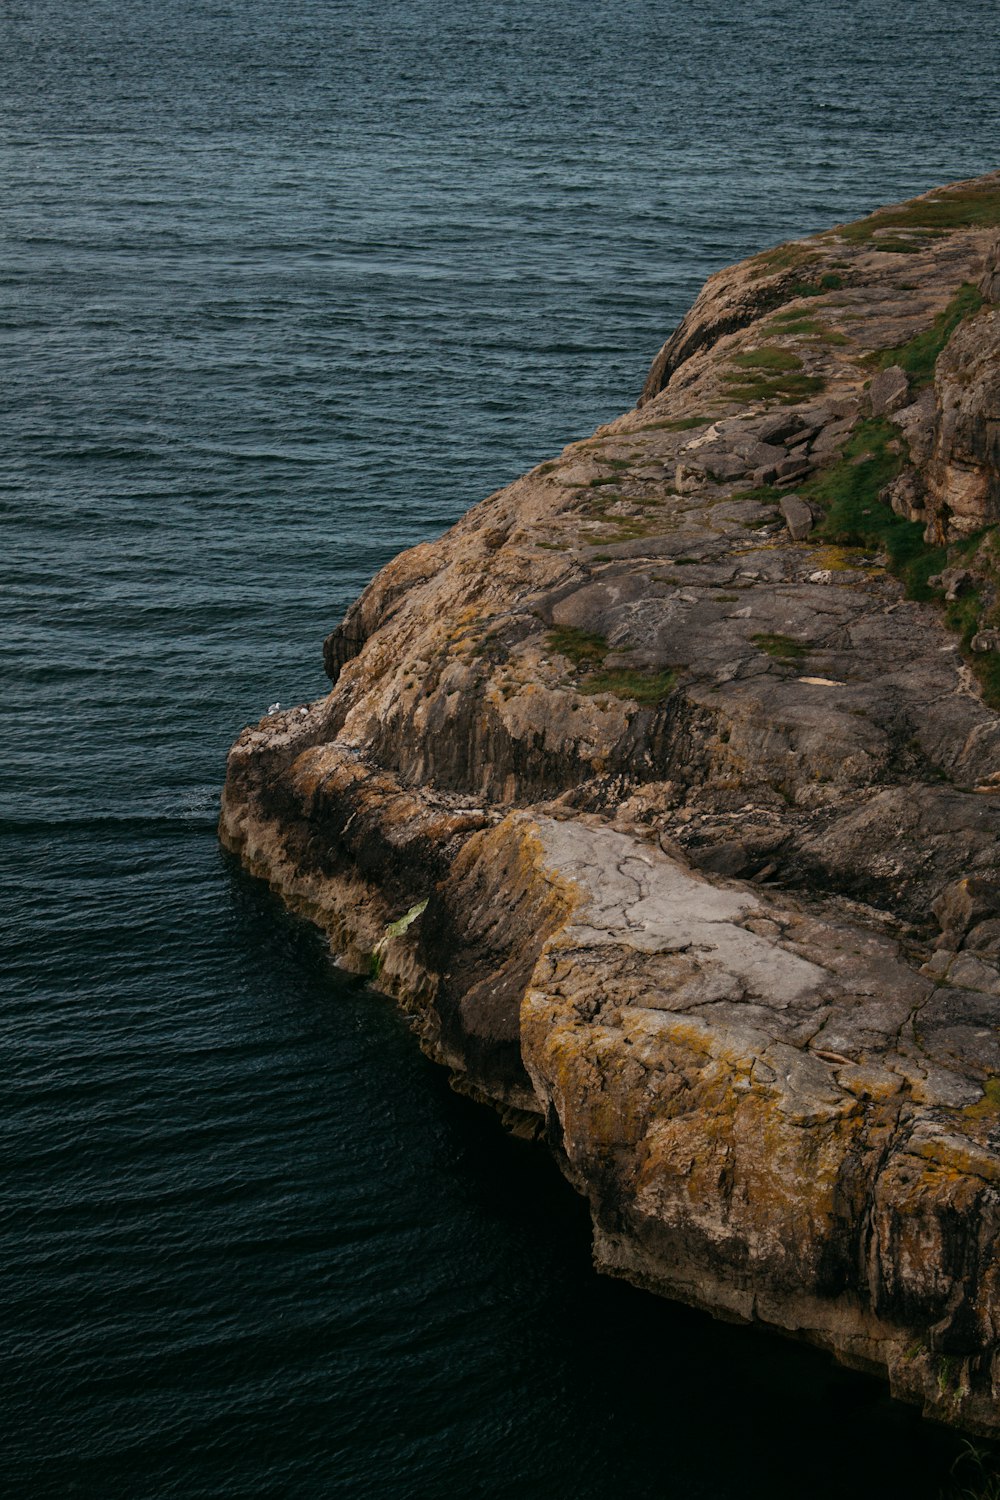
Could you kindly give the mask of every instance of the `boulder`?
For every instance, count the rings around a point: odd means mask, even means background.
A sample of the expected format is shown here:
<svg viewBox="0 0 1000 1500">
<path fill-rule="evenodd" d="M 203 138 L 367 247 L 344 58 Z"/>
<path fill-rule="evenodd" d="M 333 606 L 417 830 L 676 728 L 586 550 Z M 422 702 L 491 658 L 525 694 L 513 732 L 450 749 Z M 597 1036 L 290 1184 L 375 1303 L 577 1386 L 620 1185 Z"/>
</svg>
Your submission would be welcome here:
<svg viewBox="0 0 1000 1500">
<path fill-rule="evenodd" d="M 909 402 L 909 380 L 905 371 L 899 366 L 890 366 L 877 374 L 872 380 L 868 392 L 868 399 L 871 412 L 874 417 L 885 417 L 905 407 Z"/>
<path fill-rule="evenodd" d="M 880 492 L 879 499 L 890 506 L 894 513 L 910 521 L 924 520 L 923 491 L 919 476 L 915 470 L 907 469 Z"/>
<path fill-rule="evenodd" d="M 810 506 L 797 495 L 791 494 L 782 497 L 779 503 L 779 507 L 784 518 L 790 535 L 793 541 L 804 541 L 814 526 L 814 518 Z"/>
<path fill-rule="evenodd" d="M 759 439 L 762 443 L 773 444 L 783 443 L 800 433 L 804 425 L 803 417 L 796 411 L 782 411 L 767 417 L 757 430 Z"/>
<path fill-rule="evenodd" d="M 891 420 L 902 432 L 906 440 L 911 461 L 915 463 L 922 463 L 929 458 L 933 450 L 937 409 L 933 387 L 927 386 L 920 392 L 915 401 L 891 414 Z"/>
<path fill-rule="evenodd" d="M 940 575 L 935 575 L 937 585 L 944 590 L 946 601 L 953 602 L 971 589 L 974 583 L 974 576 L 970 570 L 957 566 L 944 569 Z"/>
</svg>

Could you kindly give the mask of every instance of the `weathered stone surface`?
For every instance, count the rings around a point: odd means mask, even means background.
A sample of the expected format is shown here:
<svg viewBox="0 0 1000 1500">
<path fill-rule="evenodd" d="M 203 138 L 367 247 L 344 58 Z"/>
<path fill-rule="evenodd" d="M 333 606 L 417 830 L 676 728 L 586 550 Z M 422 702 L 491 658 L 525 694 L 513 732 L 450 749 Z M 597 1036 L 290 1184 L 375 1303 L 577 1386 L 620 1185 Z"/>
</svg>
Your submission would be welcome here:
<svg viewBox="0 0 1000 1500">
<path fill-rule="evenodd" d="M 809 473 L 813 466 L 807 458 L 791 456 L 780 461 L 774 466 L 773 475 L 774 482 L 780 484 L 794 481 Z"/>
<path fill-rule="evenodd" d="M 805 424 L 802 415 L 796 411 L 783 411 L 767 418 L 762 422 L 758 430 L 761 443 L 776 444 L 794 441 L 797 435 L 801 434 Z"/>
<path fill-rule="evenodd" d="M 882 417 L 901 410 L 909 403 L 909 380 L 904 370 L 897 366 L 891 366 L 879 372 L 873 379 L 868 392 L 869 404 L 873 416 Z"/>
<path fill-rule="evenodd" d="M 1000 885 L 994 880 L 971 877 L 965 877 L 946 888 L 932 904 L 932 909 L 942 929 L 942 934 L 947 946 L 957 948 L 968 929 L 984 920 L 1000 918 Z"/>
<path fill-rule="evenodd" d="M 814 525 L 814 519 L 812 511 L 808 504 L 796 495 L 782 496 L 779 507 L 784 518 L 790 535 L 793 541 L 802 541 L 808 536 Z"/>
<path fill-rule="evenodd" d="M 1000 519 L 1000 312 L 988 307 L 957 329 L 937 363 L 935 378 L 936 421 L 933 452 L 927 468 L 929 502 L 939 518 L 938 531 L 941 536 L 967 536 Z"/>
<path fill-rule="evenodd" d="M 974 586 L 974 576 L 969 569 L 961 567 L 945 568 L 940 575 L 940 585 L 944 592 L 947 601 L 955 601 Z"/>
<path fill-rule="evenodd" d="M 326 928 L 340 955 L 401 1000 L 428 1052 L 520 1129 L 539 1131 L 591 1207 L 598 1265 L 659 1292 L 811 1339 L 853 1366 L 886 1373 L 896 1393 L 974 1431 L 1000 1432 L 1000 719 L 973 677 L 993 664 L 963 644 L 997 636 L 995 314 L 988 309 L 959 324 L 924 391 L 875 378 L 880 417 L 842 454 L 871 398 L 869 357 L 926 335 L 962 285 L 980 280 L 996 237 L 979 212 L 909 253 L 903 291 L 897 256 L 878 249 L 892 212 L 718 272 L 656 359 L 640 406 L 476 506 L 442 538 L 406 552 L 379 573 L 325 644 L 330 696 L 245 729 L 229 755 L 221 837 L 292 904 Z M 986 526 L 982 536 L 920 559 L 914 599 L 885 568 L 892 551 L 911 561 L 921 532 L 897 525 L 893 510 L 943 546 Z M 1000 173 L 958 190 L 1000 216 Z M 820 521 L 831 494 L 855 505 L 848 519 Z M 952 633 L 938 600 L 947 591 L 964 637 Z M 754 488 L 762 471 L 802 493 Z M 795 356 L 760 363 L 761 347 Z"/>
<path fill-rule="evenodd" d="M 925 387 L 914 401 L 891 414 L 892 423 L 900 428 L 906 439 L 910 458 L 916 464 L 924 464 L 933 451 L 937 405 L 933 388 Z"/>
<path fill-rule="evenodd" d="M 979 291 L 985 301 L 991 303 L 1000 303 L 1000 234 L 987 249 L 984 259 L 984 270 L 978 284 Z"/>
<path fill-rule="evenodd" d="M 881 492 L 879 498 L 885 503 L 889 504 L 894 513 L 908 520 L 915 521 L 923 521 L 926 516 L 924 488 L 915 470 L 907 469 L 895 479 Z"/>
</svg>

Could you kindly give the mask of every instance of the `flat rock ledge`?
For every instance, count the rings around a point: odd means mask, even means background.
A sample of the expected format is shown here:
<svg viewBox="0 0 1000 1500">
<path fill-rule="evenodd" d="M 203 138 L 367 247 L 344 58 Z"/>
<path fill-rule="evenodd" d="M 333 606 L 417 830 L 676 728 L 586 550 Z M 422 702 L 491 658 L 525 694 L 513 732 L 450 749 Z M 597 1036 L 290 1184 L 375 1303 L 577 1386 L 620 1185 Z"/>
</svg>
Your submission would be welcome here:
<svg viewBox="0 0 1000 1500">
<path fill-rule="evenodd" d="M 1000 1435 L 1000 317 L 1000 173 L 936 191 L 717 273 L 656 359 L 637 408 L 475 507 L 442 538 L 401 555 L 377 576 L 324 646 L 332 693 L 246 728 L 230 752 L 220 828 L 225 846 L 328 934 L 343 964 L 377 977 L 460 1088 L 496 1106 L 513 1129 L 540 1135 L 591 1208 L 598 1268 L 730 1320 L 763 1324 L 827 1348 L 846 1365 L 887 1375 L 895 1395 L 971 1432 Z"/>
</svg>

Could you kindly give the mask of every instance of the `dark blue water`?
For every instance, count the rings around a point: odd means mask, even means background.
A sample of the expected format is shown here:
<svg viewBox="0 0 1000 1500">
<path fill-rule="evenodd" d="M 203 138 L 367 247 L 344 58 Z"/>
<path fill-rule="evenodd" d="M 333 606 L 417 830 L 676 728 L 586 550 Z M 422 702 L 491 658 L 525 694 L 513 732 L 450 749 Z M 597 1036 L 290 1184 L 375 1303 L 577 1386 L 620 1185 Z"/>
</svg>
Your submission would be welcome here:
<svg viewBox="0 0 1000 1500">
<path fill-rule="evenodd" d="M 227 742 L 268 706 L 321 692 L 320 641 L 370 574 L 401 547 L 439 531 L 480 496 L 632 403 L 650 358 L 709 270 L 777 240 L 998 163 L 995 8 L 985 3 L 654 4 L 315 0 L 7 0 L 0 22 L 3 198 L 0 715 L 5 1087 L 0 1097 L 5 1335 L 0 1461 L 12 1496 L 247 1496 L 790 1497 L 873 1493 L 936 1496 L 955 1448 L 868 1384 L 793 1346 L 730 1330 L 591 1275 L 585 1214 L 542 1154 L 504 1138 L 493 1118 L 452 1095 L 384 1000 L 337 974 L 319 943 L 219 854 L 213 831 Z"/>
</svg>

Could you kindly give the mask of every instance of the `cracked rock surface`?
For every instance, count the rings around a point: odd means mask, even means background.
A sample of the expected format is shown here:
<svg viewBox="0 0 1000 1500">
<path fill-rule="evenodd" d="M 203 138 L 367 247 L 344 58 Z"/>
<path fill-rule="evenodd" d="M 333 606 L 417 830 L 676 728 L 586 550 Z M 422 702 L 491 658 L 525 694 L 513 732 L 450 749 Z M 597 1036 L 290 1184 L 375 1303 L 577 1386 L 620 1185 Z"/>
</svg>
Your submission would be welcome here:
<svg viewBox="0 0 1000 1500">
<path fill-rule="evenodd" d="M 476 506 L 447 534 L 397 557 L 374 580 L 324 646 L 332 693 L 244 730 L 231 751 L 220 826 L 224 843 L 327 932 L 343 961 L 369 973 L 408 1010 L 423 1044 L 467 1091 L 496 1105 L 514 1128 L 541 1134 L 592 1209 L 597 1264 L 654 1291 L 816 1341 L 847 1364 L 888 1375 L 895 1393 L 968 1430 L 1000 1434 L 1000 721 L 990 677 L 1000 563 L 996 308 L 1000 173 L 771 251 L 716 275 L 656 359 L 637 408 Z"/>
</svg>

